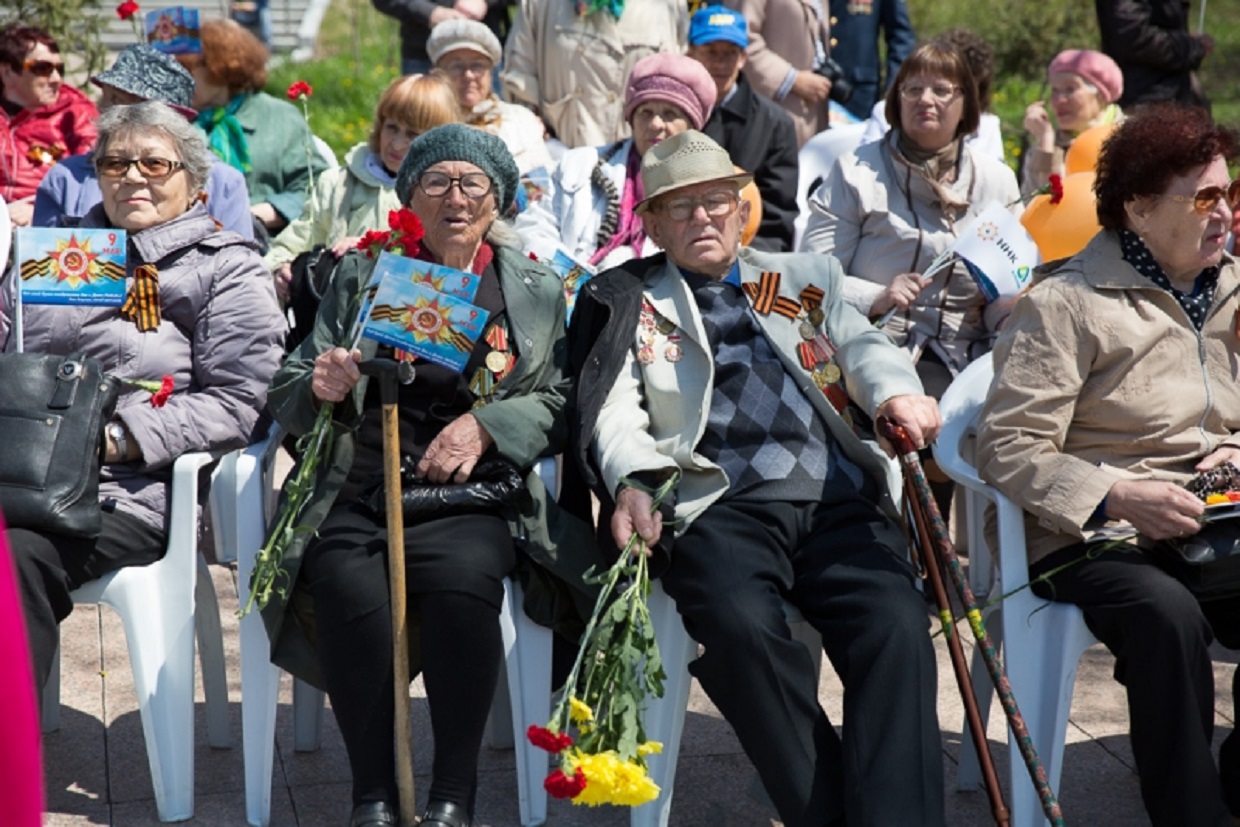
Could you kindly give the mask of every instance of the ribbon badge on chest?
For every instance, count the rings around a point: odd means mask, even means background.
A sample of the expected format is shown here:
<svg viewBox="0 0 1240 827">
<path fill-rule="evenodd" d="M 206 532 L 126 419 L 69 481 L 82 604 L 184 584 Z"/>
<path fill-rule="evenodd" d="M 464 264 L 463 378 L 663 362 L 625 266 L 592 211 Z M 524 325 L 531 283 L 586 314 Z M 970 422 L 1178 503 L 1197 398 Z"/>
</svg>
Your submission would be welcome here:
<svg viewBox="0 0 1240 827">
<path fill-rule="evenodd" d="M 762 272 L 757 282 L 746 282 L 742 288 L 751 301 L 756 312 L 765 316 L 773 312 L 788 319 L 797 326 L 797 332 L 802 341 L 796 346 L 799 362 L 836 410 L 843 413 L 849 400 L 841 384 L 842 373 L 833 359 L 837 349 L 826 332 L 820 329 L 825 321 L 825 313 L 821 305 L 826 292 L 811 283 L 799 293 L 799 301 L 779 294 L 780 273 Z"/>
<path fill-rule="evenodd" d="M 683 348 L 680 343 L 682 338 L 676 331 L 676 324 L 660 314 L 648 300 L 643 297 L 637 335 L 637 361 L 644 365 L 652 364 L 660 355 L 667 361 L 673 363 L 680 361 L 684 354 Z"/>
<path fill-rule="evenodd" d="M 483 339 L 492 348 L 484 360 L 484 365 L 476 370 L 469 384 L 470 390 L 479 398 L 473 407 L 479 407 L 490 402 L 496 385 L 511 373 L 517 358 L 510 352 L 508 330 L 501 324 L 495 324 L 490 327 Z"/>
</svg>

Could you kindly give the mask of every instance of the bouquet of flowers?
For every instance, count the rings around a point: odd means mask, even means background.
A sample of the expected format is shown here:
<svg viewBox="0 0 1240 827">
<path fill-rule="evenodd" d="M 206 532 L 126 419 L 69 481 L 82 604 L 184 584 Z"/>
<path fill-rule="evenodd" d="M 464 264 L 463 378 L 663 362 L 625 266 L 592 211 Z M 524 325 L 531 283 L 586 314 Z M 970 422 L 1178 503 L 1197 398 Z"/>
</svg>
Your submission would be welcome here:
<svg viewBox="0 0 1240 827">
<path fill-rule="evenodd" d="M 662 751 L 661 743 L 647 740 L 641 723 L 646 694 L 662 697 L 665 677 L 646 602 L 650 586 L 645 545 L 635 533 L 616 562 L 604 573 L 586 572 L 586 582 L 599 584 L 601 589 L 574 663 L 547 726 L 530 725 L 526 735 L 533 744 L 559 757 L 559 766 L 545 778 L 544 787 L 553 797 L 571 800 L 575 804 L 593 806 L 605 804 L 639 806 L 657 798 L 661 789 L 648 777 L 645 757 Z M 647 491 L 653 498 L 655 511 L 679 479 L 677 474 L 653 490 L 627 479 L 624 484 Z"/>
<path fill-rule="evenodd" d="M 274 594 L 282 598 L 287 597 L 289 582 L 283 563 L 284 554 L 298 535 L 312 529 L 301 524 L 304 510 L 314 492 L 318 466 L 324 459 L 330 457 L 334 440 L 333 417 L 334 403 L 325 402 L 320 405 L 312 429 L 298 439 L 296 449 L 301 461 L 284 485 L 281 506 L 266 540 L 256 559 L 249 598 L 238 614 L 245 615 L 257 604 L 261 611 Z M 373 258 L 383 249 L 413 258 L 420 252 L 420 241 L 424 233 L 420 219 L 406 207 L 388 212 L 389 232 L 370 231 L 359 241 L 358 248 Z M 365 320 L 365 301 L 340 347 L 355 348 Z M 359 285 L 359 299 L 374 285 Z"/>
</svg>

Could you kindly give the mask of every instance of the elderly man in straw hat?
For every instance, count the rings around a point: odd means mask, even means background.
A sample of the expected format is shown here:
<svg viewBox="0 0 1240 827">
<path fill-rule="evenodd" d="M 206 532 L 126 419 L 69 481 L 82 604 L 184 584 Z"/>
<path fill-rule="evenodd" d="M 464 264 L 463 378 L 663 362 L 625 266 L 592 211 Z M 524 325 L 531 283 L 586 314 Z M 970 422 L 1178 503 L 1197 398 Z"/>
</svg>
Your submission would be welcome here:
<svg viewBox="0 0 1240 827">
<path fill-rule="evenodd" d="M 647 151 L 641 167 L 646 197 L 637 207 L 648 234 L 666 253 L 626 263 L 587 282 L 574 312 L 570 359 L 577 375 L 573 448 L 579 470 L 600 501 L 617 548 L 637 532 L 654 550 L 653 564 L 691 633 L 705 651 L 689 668 L 734 729 L 788 827 L 944 824 L 940 736 L 935 713 L 936 669 L 924 603 L 915 590 L 893 484 L 899 482 L 886 455 L 855 432 L 862 415 L 891 417 L 921 446 L 935 437 L 941 424 L 936 402 L 925 395 L 908 356 L 841 299 L 843 271 L 830 256 L 766 253 L 739 246 L 748 210 L 737 194 L 750 176 L 736 174 L 729 155 L 704 134 L 690 129 Z M 790 601 L 819 632 L 845 687 L 843 737 L 839 737 L 819 704 L 811 654 L 791 637 L 782 606 Z M 651 492 L 671 478 L 676 485 L 655 513 Z"/>
</svg>

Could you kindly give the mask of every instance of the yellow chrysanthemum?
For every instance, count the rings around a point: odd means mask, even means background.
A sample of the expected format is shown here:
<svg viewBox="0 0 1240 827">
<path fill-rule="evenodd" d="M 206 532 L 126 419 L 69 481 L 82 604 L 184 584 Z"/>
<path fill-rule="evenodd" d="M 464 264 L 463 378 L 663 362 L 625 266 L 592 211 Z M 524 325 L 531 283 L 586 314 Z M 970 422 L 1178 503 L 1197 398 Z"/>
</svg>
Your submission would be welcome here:
<svg viewBox="0 0 1240 827">
<path fill-rule="evenodd" d="M 596 754 L 587 754 L 575 750 L 568 762 L 573 768 L 580 768 L 587 778 L 587 787 L 573 800 L 574 804 L 593 806 L 608 804 L 623 806 L 638 806 L 652 801 L 658 797 L 660 789 L 648 776 L 644 768 L 631 761 L 622 761 L 614 750 Z"/>
<path fill-rule="evenodd" d="M 571 720 L 575 722 L 590 722 L 594 721 L 594 715 L 590 706 L 575 697 L 569 697 L 570 707 L 569 713 Z"/>
<path fill-rule="evenodd" d="M 637 754 L 642 757 L 653 754 L 661 754 L 663 750 L 663 743 L 656 741 L 648 741 L 638 746 Z"/>
</svg>

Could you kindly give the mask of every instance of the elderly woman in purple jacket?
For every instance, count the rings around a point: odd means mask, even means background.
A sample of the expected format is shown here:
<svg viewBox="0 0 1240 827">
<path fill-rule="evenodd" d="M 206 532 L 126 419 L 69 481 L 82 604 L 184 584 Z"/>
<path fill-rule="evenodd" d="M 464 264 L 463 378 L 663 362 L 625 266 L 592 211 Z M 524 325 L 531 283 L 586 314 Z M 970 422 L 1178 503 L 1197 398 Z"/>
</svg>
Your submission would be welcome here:
<svg viewBox="0 0 1240 827">
<path fill-rule="evenodd" d="M 163 103 L 113 107 L 101 117 L 93 160 L 103 200 L 82 218 L 82 227 L 116 228 L 127 231 L 127 277 L 131 292 L 137 279 L 157 282 L 157 312 L 127 312 L 125 308 L 29 305 L 23 309 L 22 341 L 25 351 L 61 354 L 82 350 L 120 380 L 156 380 L 171 376 L 174 390 L 164 406 L 152 406 L 148 392 L 126 384 L 106 433 L 101 480 L 102 530 L 97 538 L 85 539 L 26 529 L 9 529 L 38 685 L 48 677 L 57 643 L 57 626 L 72 610 L 71 590 L 120 567 L 147 564 L 164 556 L 171 464 L 184 452 L 234 448 L 246 444 L 265 402 L 266 388 L 280 361 L 284 326 L 270 278 L 258 254 L 237 234 L 219 230 L 199 198 L 213 157 L 192 125 Z M 19 345 L 9 317 L 14 278 L 10 275 L 0 307 L 0 340 L 8 353 Z"/>
</svg>

